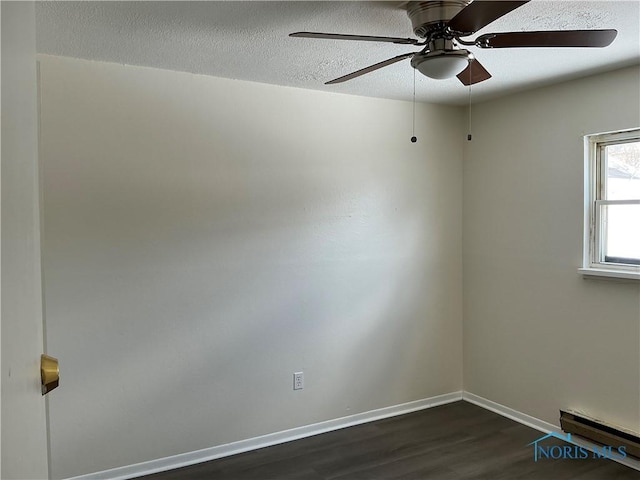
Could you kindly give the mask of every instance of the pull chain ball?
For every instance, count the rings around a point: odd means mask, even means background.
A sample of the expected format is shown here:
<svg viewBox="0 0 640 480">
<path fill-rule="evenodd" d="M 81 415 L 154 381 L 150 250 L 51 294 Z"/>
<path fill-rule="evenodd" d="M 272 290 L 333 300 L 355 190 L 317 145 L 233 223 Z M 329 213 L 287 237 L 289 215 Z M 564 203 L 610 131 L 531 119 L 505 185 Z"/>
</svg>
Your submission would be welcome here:
<svg viewBox="0 0 640 480">
<path fill-rule="evenodd" d="M 417 137 L 416 136 L 412 136 L 411 138 L 411 142 L 414 143 L 418 142 L 417 141 Z"/>
</svg>

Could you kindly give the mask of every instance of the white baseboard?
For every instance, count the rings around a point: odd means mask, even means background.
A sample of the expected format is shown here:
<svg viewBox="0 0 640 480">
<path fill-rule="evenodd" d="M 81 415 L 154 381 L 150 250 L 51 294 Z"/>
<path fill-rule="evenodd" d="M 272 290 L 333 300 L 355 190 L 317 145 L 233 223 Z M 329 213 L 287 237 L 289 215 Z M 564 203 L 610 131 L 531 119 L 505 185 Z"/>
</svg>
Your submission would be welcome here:
<svg viewBox="0 0 640 480">
<path fill-rule="evenodd" d="M 464 391 L 462 396 L 463 400 L 476 405 L 527 426 L 545 433 L 556 433 L 564 435 L 564 433 L 560 427 L 523 413 L 469 392 Z M 640 461 L 629 457 L 622 459 L 610 459 L 616 462 L 640 471 Z M 588 441 L 578 438 L 572 437 L 570 443 L 590 449 L 598 445 Z"/>
<path fill-rule="evenodd" d="M 200 450 L 131 465 L 74 477 L 66 480 L 125 480 L 196 464 L 228 456 L 279 444 L 374 421 L 426 409 L 461 400 L 471 403 L 544 433 L 563 433 L 560 427 L 466 391 L 460 391 L 402 404 L 383 408 L 269 434 Z M 628 457 L 614 461 L 640 471 L 640 461 Z M 574 438 L 571 443 L 588 448 L 595 446 L 592 442 Z"/>
<path fill-rule="evenodd" d="M 469 392 L 463 391 L 463 400 L 476 405 L 527 426 L 545 433 L 550 433 L 552 432 L 562 434 L 563 432 L 560 427 L 523 413 Z"/>
<path fill-rule="evenodd" d="M 195 451 L 103 471 L 69 478 L 68 480 L 124 480 L 196 464 L 232 455 L 308 437 L 340 429 L 430 408 L 441 405 L 458 401 L 463 399 L 463 391 L 458 391 L 429 398 L 383 408 L 300 427 L 239 441 Z"/>
</svg>

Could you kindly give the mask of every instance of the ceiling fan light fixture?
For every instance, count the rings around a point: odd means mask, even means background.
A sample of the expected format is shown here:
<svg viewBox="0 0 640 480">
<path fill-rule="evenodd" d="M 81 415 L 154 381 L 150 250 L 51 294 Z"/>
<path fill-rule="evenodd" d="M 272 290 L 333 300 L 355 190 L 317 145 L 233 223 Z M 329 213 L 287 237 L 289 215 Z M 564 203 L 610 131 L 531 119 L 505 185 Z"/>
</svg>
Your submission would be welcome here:
<svg viewBox="0 0 640 480">
<path fill-rule="evenodd" d="M 469 61 L 469 53 L 465 50 L 457 50 L 455 51 L 442 51 L 430 52 L 426 54 L 417 54 L 412 58 L 411 65 L 424 75 L 433 79 L 447 79 L 455 76 L 467 68 Z"/>
</svg>

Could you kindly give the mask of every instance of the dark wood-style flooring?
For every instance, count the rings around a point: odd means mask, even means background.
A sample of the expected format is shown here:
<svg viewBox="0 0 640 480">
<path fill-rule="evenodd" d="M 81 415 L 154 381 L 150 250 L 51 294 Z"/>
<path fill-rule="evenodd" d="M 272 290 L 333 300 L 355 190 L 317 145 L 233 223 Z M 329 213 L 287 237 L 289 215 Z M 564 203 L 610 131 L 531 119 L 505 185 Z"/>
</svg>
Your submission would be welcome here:
<svg viewBox="0 0 640 480">
<path fill-rule="evenodd" d="M 536 480 L 560 480 L 569 479 L 592 480 L 640 480 L 640 472 L 606 459 L 566 460 L 554 460 L 544 459 L 534 462 L 532 442 L 544 434 L 469 403 L 461 401 L 442 406 L 294 441 L 167 472 L 146 476 L 145 480 L 294 480 L 407 480 L 411 479 L 458 480 L 468 479 L 505 480 L 519 479 Z M 561 440 L 547 439 L 544 445 L 563 444 Z"/>
</svg>

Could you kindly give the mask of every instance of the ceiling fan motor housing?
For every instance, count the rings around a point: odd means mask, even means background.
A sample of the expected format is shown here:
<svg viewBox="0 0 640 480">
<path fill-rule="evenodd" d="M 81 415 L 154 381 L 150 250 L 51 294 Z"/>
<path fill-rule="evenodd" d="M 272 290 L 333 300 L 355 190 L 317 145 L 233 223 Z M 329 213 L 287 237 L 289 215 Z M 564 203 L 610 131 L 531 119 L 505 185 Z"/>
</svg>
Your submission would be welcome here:
<svg viewBox="0 0 640 480">
<path fill-rule="evenodd" d="M 444 0 L 442 1 L 422 1 L 408 2 L 407 7 L 407 14 L 412 23 L 414 33 L 421 38 L 426 38 L 430 31 L 440 28 L 448 23 L 448 22 L 471 2 L 470 0 Z"/>
</svg>

